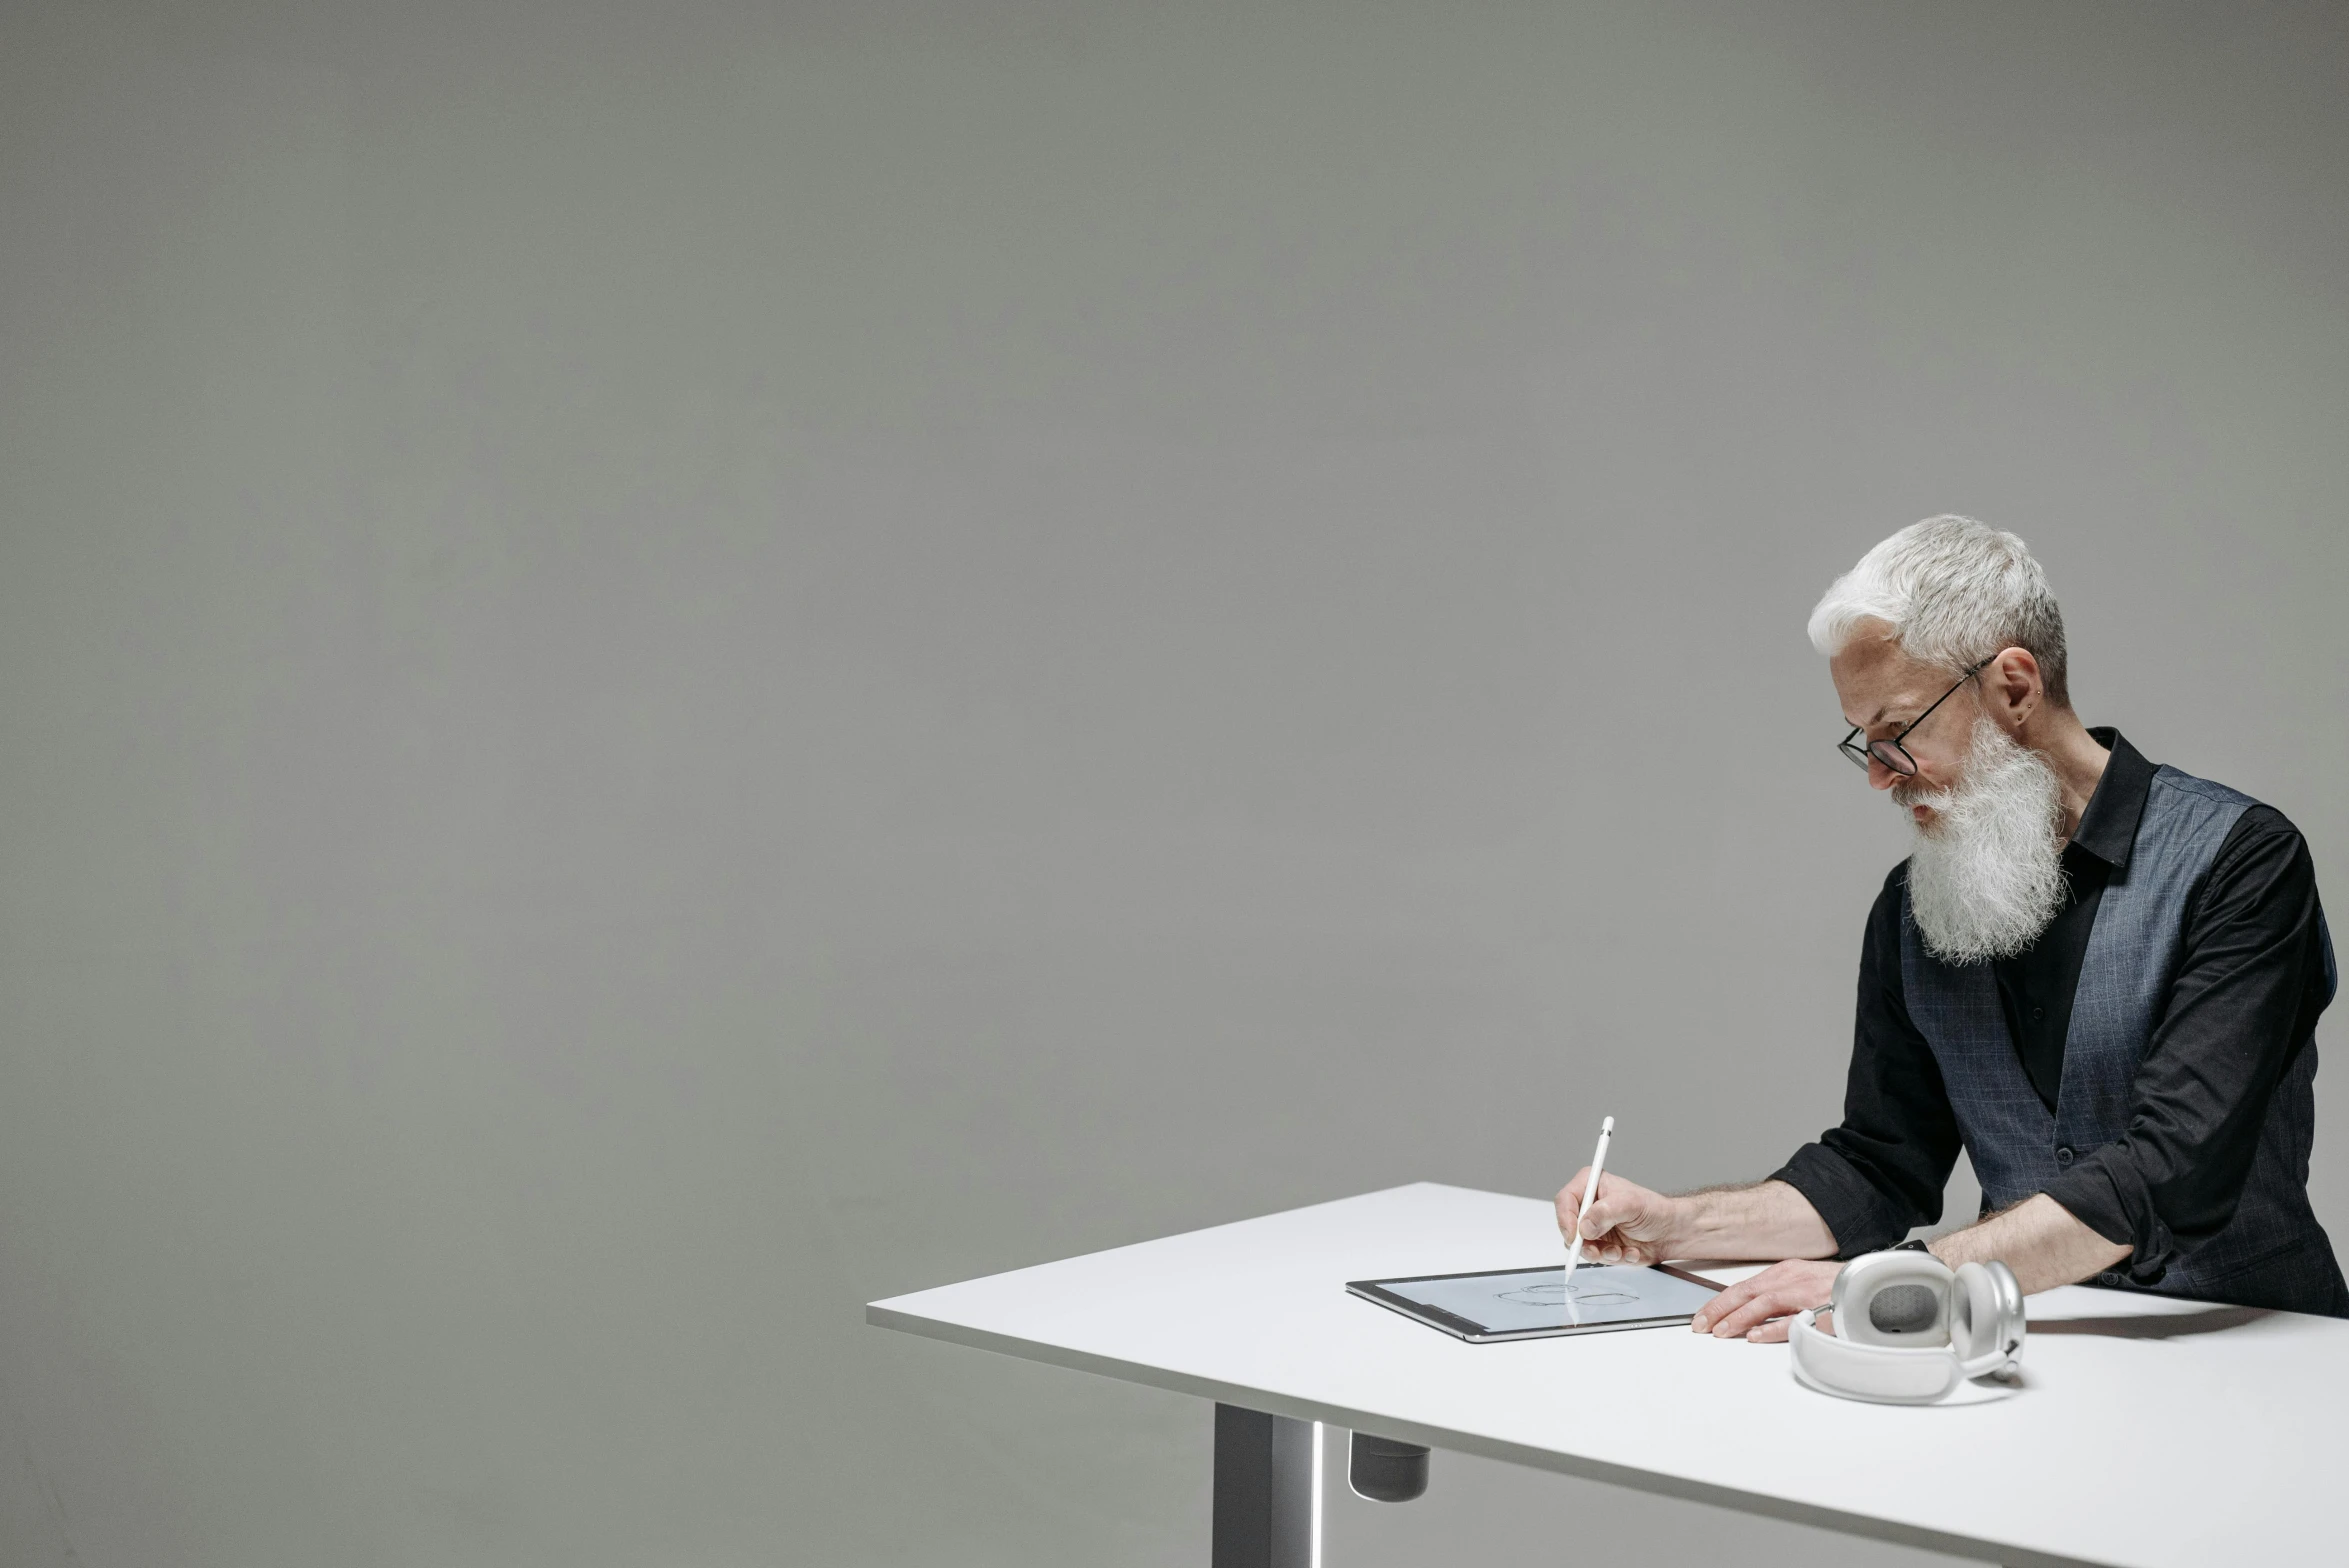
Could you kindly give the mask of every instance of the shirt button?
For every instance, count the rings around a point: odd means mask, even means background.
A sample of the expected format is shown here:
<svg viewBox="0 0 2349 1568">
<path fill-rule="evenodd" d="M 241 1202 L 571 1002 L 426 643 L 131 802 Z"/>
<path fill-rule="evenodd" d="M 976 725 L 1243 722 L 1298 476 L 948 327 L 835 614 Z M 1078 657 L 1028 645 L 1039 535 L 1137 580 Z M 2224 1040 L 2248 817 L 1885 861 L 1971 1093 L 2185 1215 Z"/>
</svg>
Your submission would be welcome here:
<svg viewBox="0 0 2349 1568">
<path fill-rule="evenodd" d="M 2068 1146 L 2059 1146 L 2054 1153 L 2059 1165 L 2068 1166 L 2074 1160 L 2074 1150 Z"/>
</svg>

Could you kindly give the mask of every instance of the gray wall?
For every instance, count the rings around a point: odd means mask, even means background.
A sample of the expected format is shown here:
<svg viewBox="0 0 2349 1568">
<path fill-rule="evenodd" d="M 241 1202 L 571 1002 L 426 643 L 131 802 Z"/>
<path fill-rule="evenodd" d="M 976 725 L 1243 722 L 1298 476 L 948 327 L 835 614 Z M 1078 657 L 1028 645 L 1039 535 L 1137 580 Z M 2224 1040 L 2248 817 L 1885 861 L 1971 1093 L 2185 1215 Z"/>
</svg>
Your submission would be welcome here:
<svg viewBox="0 0 2349 1568">
<path fill-rule="evenodd" d="M 2337 6 L 1343 6 L 436 4 L 7 5 L 0 29 L 0 1561 L 30 1566 L 1201 1562 L 1207 1415 L 1187 1401 L 868 1330 L 864 1299 L 1416 1178 L 1547 1193 L 1612 1111 L 1623 1172 L 1665 1186 L 1759 1175 L 1836 1115 L 1861 917 L 1903 830 L 1830 749 L 1841 726 L 1801 620 L 1827 578 L 1896 525 L 1955 508 L 2022 531 L 2064 595 L 2084 715 L 2291 812 L 2334 888 L 2347 878 L 2349 211 L 2348 26 Z M 1673 1554 L 1834 1563 L 1922 1560 L 1459 1460 L 1416 1514 L 1338 1505 L 1332 1565 L 1659 1532 Z M 2319 1212 L 2349 1220 L 2338 1115 L 2316 1151 Z"/>
</svg>

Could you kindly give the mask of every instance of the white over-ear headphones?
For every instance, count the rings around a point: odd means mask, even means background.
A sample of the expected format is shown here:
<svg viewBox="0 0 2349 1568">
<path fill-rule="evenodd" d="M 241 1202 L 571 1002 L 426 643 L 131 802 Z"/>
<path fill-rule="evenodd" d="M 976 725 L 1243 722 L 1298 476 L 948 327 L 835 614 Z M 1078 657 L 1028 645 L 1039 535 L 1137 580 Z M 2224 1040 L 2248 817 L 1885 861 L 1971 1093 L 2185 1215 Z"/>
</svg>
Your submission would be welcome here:
<svg viewBox="0 0 2349 1568">
<path fill-rule="evenodd" d="M 1834 1318 L 1832 1335 L 1816 1328 L 1817 1308 L 1800 1313 L 1789 1331 L 1794 1373 L 1807 1387 L 1844 1397 L 1884 1403 L 1929 1403 L 1943 1398 L 1963 1380 L 2007 1369 L 2019 1359 L 2025 1335 L 2025 1309 L 2018 1279 L 2004 1262 L 1966 1263 L 1953 1271 L 1928 1253 L 1904 1250 L 1866 1254 L 1848 1263 L 1836 1279 L 1830 1305 Z"/>
</svg>

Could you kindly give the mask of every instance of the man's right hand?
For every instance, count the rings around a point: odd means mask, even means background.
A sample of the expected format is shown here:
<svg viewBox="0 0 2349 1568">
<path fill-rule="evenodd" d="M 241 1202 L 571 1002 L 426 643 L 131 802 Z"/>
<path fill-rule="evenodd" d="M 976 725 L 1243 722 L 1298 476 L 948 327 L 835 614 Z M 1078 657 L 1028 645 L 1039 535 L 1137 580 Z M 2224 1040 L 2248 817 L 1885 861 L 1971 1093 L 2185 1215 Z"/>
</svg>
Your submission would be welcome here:
<svg viewBox="0 0 2349 1568">
<path fill-rule="evenodd" d="M 1609 1173 L 1603 1176 L 1588 1215 L 1582 1215 L 1583 1259 L 1599 1263 L 1650 1264 L 1672 1256 L 1679 1213 L 1677 1201 Z M 1591 1172 L 1587 1165 L 1556 1195 L 1555 1206 L 1560 1232 L 1570 1244 Z"/>
</svg>

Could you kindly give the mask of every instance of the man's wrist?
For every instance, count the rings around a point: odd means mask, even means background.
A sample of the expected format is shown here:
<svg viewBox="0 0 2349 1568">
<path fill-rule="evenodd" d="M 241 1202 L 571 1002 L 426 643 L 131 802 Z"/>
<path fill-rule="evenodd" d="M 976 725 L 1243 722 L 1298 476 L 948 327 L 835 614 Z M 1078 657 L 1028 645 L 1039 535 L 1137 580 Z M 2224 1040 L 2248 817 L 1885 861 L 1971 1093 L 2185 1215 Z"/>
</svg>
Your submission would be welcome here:
<svg viewBox="0 0 2349 1568">
<path fill-rule="evenodd" d="M 1816 1259 L 1833 1257 L 1838 1249 L 1831 1230 L 1801 1190 L 1773 1177 L 1747 1186 L 1700 1189 L 1666 1198 L 1671 1207 L 1659 1243 L 1665 1256 L 1699 1259 Z"/>
<path fill-rule="evenodd" d="M 1665 1256 L 1687 1258 L 1717 1258 L 1742 1256 L 1735 1244 L 1746 1225 L 1740 1223 L 1739 1216 L 1729 1212 L 1732 1203 L 1747 1196 L 1745 1189 L 1699 1191 L 1673 1197 Z"/>
<path fill-rule="evenodd" d="M 1696 1240 L 1696 1228 L 1693 1223 L 1696 1199 L 1689 1196 L 1666 1197 L 1666 1222 L 1663 1233 L 1657 1240 L 1658 1256 L 1667 1259 L 1705 1256 Z"/>
</svg>

